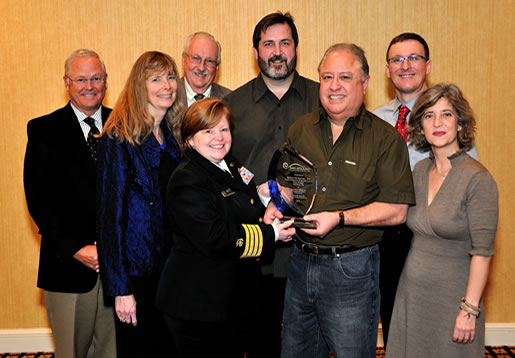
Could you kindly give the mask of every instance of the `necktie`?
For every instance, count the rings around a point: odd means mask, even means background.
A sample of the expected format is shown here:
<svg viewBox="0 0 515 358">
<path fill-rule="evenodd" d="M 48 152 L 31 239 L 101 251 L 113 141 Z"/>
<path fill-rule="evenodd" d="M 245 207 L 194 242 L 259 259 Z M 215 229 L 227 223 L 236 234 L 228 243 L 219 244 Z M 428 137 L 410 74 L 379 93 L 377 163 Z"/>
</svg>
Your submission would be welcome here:
<svg viewBox="0 0 515 358">
<path fill-rule="evenodd" d="M 407 116 L 410 111 L 408 107 L 407 106 L 401 105 L 399 112 L 398 118 L 396 122 L 395 127 L 397 130 L 402 136 L 405 142 L 407 141 L 407 122 L 406 118 Z"/>
<path fill-rule="evenodd" d="M 86 143 L 90 152 L 92 158 L 96 161 L 97 159 L 97 154 L 96 150 L 98 142 L 99 142 L 99 138 L 98 138 L 93 135 L 98 134 L 99 134 L 99 131 L 95 124 L 94 118 L 88 117 L 83 121 L 90 126 L 90 129 L 88 133 L 87 141 Z"/>
<path fill-rule="evenodd" d="M 197 101 L 203 99 L 205 97 L 204 94 L 197 94 L 194 96 L 194 100 Z"/>
</svg>

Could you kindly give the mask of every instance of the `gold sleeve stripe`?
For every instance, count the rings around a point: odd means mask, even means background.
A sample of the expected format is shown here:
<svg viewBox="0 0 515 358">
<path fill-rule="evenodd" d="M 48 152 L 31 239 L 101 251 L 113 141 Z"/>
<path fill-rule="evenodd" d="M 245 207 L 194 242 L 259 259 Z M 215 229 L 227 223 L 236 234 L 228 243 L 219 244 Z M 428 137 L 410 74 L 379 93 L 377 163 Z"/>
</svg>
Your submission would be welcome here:
<svg viewBox="0 0 515 358">
<path fill-rule="evenodd" d="M 249 229 L 252 233 L 252 242 L 249 242 L 250 249 L 249 250 L 249 257 L 256 257 L 256 249 L 258 238 L 258 234 L 256 230 L 255 229 L 254 225 L 248 225 Z"/>
<path fill-rule="evenodd" d="M 252 225 L 255 234 L 254 249 L 254 257 L 258 257 L 261 255 L 263 244 L 263 235 L 261 229 L 258 225 Z"/>
<path fill-rule="evenodd" d="M 250 235 L 249 230 L 246 224 L 244 224 L 242 225 L 245 231 L 245 248 L 243 254 L 239 257 L 242 258 L 248 257 L 249 245 L 249 237 Z"/>
<path fill-rule="evenodd" d="M 245 231 L 245 248 L 243 253 L 239 258 L 258 257 L 261 255 L 263 247 L 263 235 L 260 227 L 257 225 L 242 224 Z"/>
</svg>

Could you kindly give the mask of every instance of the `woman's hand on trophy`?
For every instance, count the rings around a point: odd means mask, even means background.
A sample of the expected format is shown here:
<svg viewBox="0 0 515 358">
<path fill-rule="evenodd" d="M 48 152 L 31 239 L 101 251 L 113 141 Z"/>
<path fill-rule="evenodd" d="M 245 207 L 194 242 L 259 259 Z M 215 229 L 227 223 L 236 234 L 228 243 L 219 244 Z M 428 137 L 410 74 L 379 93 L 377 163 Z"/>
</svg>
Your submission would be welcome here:
<svg viewBox="0 0 515 358">
<path fill-rule="evenodd" d="M 257 187 L 258 194 L 261 196 L 265 197 L 270 198 L 270 194 L 268 182 L 265 182 L 263 183 Z"/>
<path fill-rule="evenodd" d="M 272 201 L 270 201 L 268 205 L 264 215 L 263 220 L 266 224 L 271 224 L 273 223 L 275 219 L 279 219 L 283 218 L 283 214 L 279 211 Z"/>
<path fill-rule="evenodd" d="M 291 227 L 294 221 L 293 219 L 281 222 L 280 220 L 276 218 L 273 222 L 272 225 L 276 230 L 277 235 L 278 233 L 278 240 L 285 242 L 289 241 L 293 238 L 292 237 L 296 232 L 295 228 Z"/>
</svg>

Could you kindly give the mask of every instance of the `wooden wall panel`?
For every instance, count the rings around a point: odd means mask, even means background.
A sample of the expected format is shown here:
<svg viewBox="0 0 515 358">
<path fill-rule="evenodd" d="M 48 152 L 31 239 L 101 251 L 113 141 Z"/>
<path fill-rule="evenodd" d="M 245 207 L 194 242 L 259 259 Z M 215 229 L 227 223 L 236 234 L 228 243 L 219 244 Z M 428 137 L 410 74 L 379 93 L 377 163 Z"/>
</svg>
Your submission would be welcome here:
<svg viewBox="0 0 515 358">
<path fill-rule="evenodd" d="M 233 89 L 257 75 L 257 70 L 252 52 L 252 34 L 255 24 L 266 14 L 277 10 L 290 11 L 295 17 L 300 37 L 298 69 L 301 74 L 316 80 L 318 63 L 325 49 L 336 42 L 355 42 L 365 49 L 371 69 L 371 79 L 366 100 L 369 109 L 386 102 L 394 93 L 384 74 L 386 48 L 391 38 L 404 31 L 414 31 L 424 36 L 430 45 L 433 69 L 430 82 L 452 81 L 461 87 L 475 110 L 478 122 L 477 144 L 481 161 L 487 166 L 497 180 L 500 193 L 500 222 L 490 280 L 485 297 L 488 322 L 515 322 L 513 273 L 515 265 L 511 255 L 515 250 L 514 232 L 515 190 L 512 181 L 515 161 L 512 154 L 515 123 L 509 116 L 510 105 L 515 102 L 515 90 L 512 83 L 515 70 L 515 2 L 508 0 L 485 1 L 479 0 L 323 0 L 316 2 L 304 0 L 221 1 L 135 0 L 91 0 L 87 2 L 19 0 L 1 0 L 0 5 L 0 71 L 2 82 L 0 89 L 0 123 L 4 134 L 0 146 L 0 235 L 0 289 L 0 328 L 48 327 L 41 291 L 35 287 L 40 239 L 26 208 L 22 181 L 23 159 L 26 142 L 26 124 L 31 118 L 48 113 L 64 105 L 67 99 L 62 80 L 64 59 L 75 49 L 85 47 L 97 50 L 105 61 L 109 75 L 105 104 L 113 106 L 133 63 L 142 52 L 153 49 L 167 52 L 179 61 L 185 39 L 190 32 L 209 31 L 222 43 L 222 63 L 218 77 L 219 82 Z"/>
</svg>

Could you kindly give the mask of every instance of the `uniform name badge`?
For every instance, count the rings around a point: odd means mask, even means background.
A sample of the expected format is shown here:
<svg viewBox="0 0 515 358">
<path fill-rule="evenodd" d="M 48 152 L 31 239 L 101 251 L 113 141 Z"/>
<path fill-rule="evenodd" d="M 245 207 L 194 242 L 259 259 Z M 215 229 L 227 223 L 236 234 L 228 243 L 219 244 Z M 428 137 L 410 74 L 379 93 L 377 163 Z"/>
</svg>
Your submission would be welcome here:
<svg viewBox="0 0 515 358">
<path fill-rule="evenodd" d="M 223 190 L 222 189 L 221 193 L 223 197 L 228 197 L 234 195 L 236 192 L 231 189 L 232 188 L 228 188 Z"/>
</svg>

